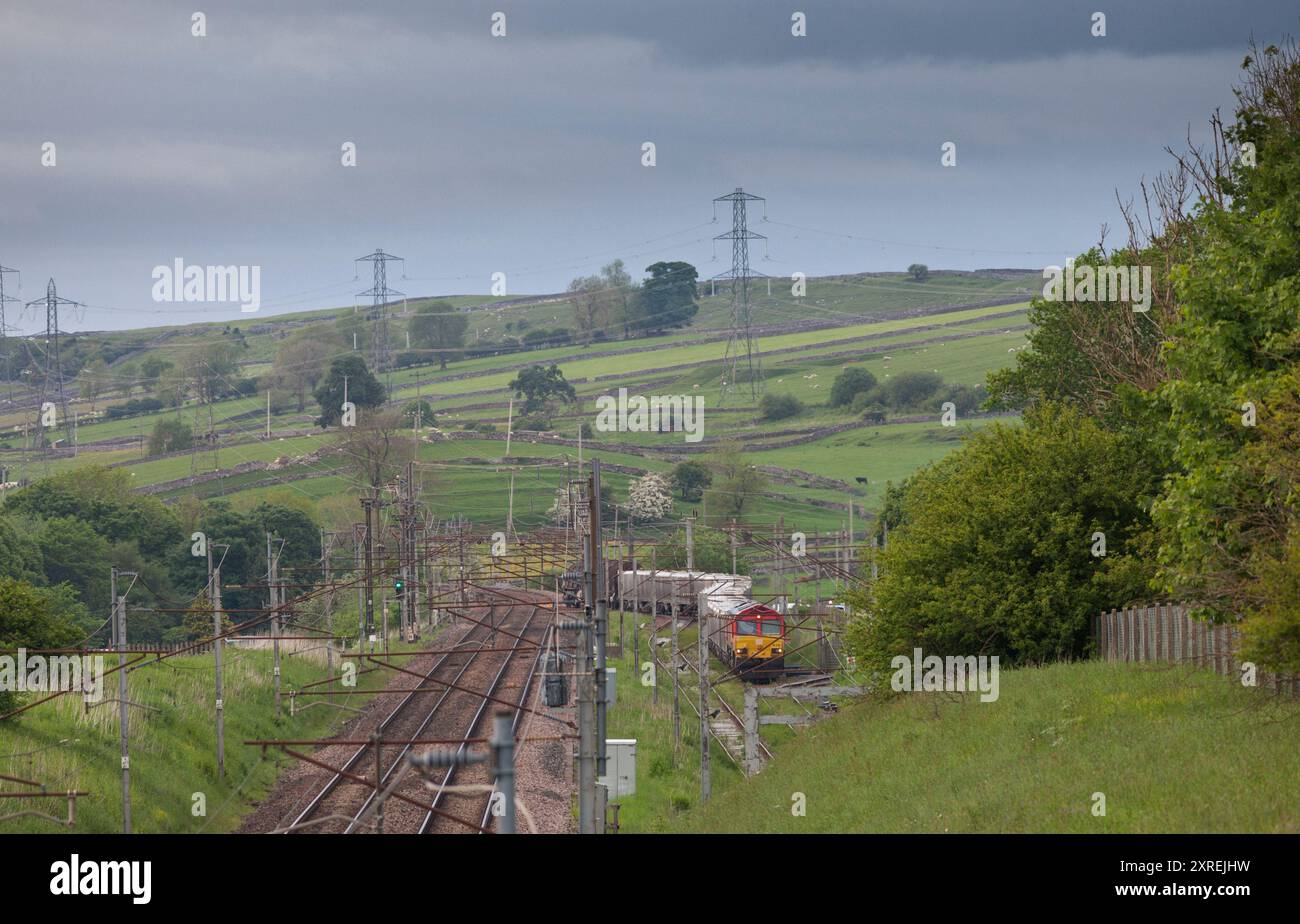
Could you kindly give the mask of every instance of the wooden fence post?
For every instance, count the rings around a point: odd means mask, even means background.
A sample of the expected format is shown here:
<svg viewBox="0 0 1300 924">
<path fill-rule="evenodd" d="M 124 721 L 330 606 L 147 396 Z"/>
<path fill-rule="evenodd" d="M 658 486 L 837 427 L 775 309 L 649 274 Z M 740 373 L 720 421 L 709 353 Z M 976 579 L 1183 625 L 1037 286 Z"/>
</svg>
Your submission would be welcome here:
<svg viewBox="0 0 1300 924">
<path fill-rule="evenodd" d="M 1217 674 L 1232 679 L 1239 679 L 1242 663 L 1240 656 L 1241 632 L 1235 623 L 1212 624 L 1208 621 L 1192 619 L 1183 605 L 1165 602 L 1147 606 L 1102 611 L 1091 617 L 1092 636 L 1098 658 L 1107 661 L 1145 662 L 1165 661 L 1172 664 L 1187 664 L 1212 670 Z M 1256 684 L 1271 689 L 1274 694 L 1300 698 L 1300 675 L 1258 672 Z"/>
</svg>

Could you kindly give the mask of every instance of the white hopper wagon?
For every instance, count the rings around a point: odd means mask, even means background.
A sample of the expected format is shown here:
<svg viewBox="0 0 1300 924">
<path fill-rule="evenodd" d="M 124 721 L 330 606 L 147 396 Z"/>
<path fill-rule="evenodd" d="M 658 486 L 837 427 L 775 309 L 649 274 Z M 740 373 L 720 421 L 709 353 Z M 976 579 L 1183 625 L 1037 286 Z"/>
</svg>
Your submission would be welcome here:
<svg viewBox="0 0 1300 924">
<path fill-rule="evenodd" d="M 749 596 L 753 581 L 748 577 L 730 574 L 698 571 L 653 571 L 646 569 L 622 571 L 619 576 L 619 598 L 625 608 L 634 608 L 639 612 L 650 613 L 652 604 L 657 602 L 659 615 L 675 614 L 689 618 L 697 616 L 699 599 L 704 595 L 723 594 Z"/>
</svg>

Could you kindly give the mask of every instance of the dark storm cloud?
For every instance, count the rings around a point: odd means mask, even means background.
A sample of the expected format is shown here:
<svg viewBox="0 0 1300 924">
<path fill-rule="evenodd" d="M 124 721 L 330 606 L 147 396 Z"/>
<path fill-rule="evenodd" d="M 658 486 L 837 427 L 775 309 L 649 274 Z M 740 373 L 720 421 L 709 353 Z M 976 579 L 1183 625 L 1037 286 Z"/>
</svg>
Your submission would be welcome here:
<svg viewBox="0 0 1300 924">
<path fill-rule="evenodd" d="M 1294 25 L 1294 12 L 1283 3 L 1043 2 L 708 2 L 592 0 L 465 3 L 56 2 L 0 7 L 0 84 L 6 88 L 0 148 L 0 263 L 25 270 L 23 298 L 33 298 L 54 275 L 63 294 L 89 303 L 85 327 L 168 323 L 189 315 L 150 300 L 151 268 L 172 261 L 262 265 L 264 313 L 351 302 L 353 258 L 380 245 L 407 258 L 407 292 L 486 292 L 491 272 L 507 271 L 512 292 L 553 291 L 619 255 L 637 270 L 656 259 L 689 259 L 711 276 L 711 198 L 740 184 L 768 196 L 773 219 L 848 236 L 770 227 L 772 275 L 896 269 L 918 260 L 936 266 L 1041 265 L 1092 244 L 1102 221 L 1115 222 L 1115 192 L 1168 165 L 1163 150 L 1231 100 L 1230 87 L 1249 35 L 1273 42 Z M 959 167 L 939 168 L 938 147 L 946 139 L 959 143 Z M 791 38 L 788 17 L 796 9 L 808 14 L 808 38 Z M 507 13 L 508 37 L 489 37 L 489 16 L 499 8 Z M 1106 39 L 1088 35 L 1093 8 L 1108 13 Z M 359 167 L 339 166 L 340 143 L 357 142 Z M 208 38 L 189 35 L 195 6 L 208 16 Z M 40 166 L 40 145 L 58 142 L 58 167 Z M 640 166 L 642 141 L 658 145 L 658 167 Z M 211 306 L 204 317 L 238 319 L 239 312 Z"/>
<path fill-rule="evenodd" d="M 1253 30 L 1263 36 L 1296 30 L 1298 10 L 1289 0 L 1148 0 L 1110 4 L 1101 0 L 774 0 L 477 0 L 453 3 L 404 0 L 395 3 L 346 5 L 303 2 L 277 3 L 274 15 L 283 22 L 321 14 L 322 8 L 362 12 L 419 34 L 482 33 L 493 11 L 503 11 L 514 34 L 565 40 L 589 37 L 642 40 L 674 65 L 701 70 L 720 65 L 820 61 L 853 65 L 920 57 L 981 62 L 1037 59 L 1094 50 L 1089 29 L 1094 11 L 1107 14 L 1107 49 L 1136 56 L 1242 48 Z M 797 10 L 807 15 L 809 43 L 790 43 L 791 16 Z M 262 4 L 229 4 L 249 11 Z"/>
<path fill-rule="evenodd" d="M 1089 28 L 1094 11 L 1106 12 L 1109 50 L 1140 55 L 1241 48 L 1253 29 L 1266 36 L 1297 28 L 1297 5 L 1283 0 L 1152 0 L 1140 3 L 1109 3 L 1099 0 L 782 0 L 615 2 L 607 0 L 540 0 L 514 5 L 492 0 L 473 4 L 483 19 L 493 10 L 507 10 L 512 22 L 531 33 L 560 36 L 648 37 L 658 53 L 685 67 L 700 68 L 719 64 L 821 60 L 845 64 L 860 64 L 919 57 L 982 62 L 1036 59 L 1092 50 Z M 818 42 L 793 43 L 788 40 L 792 12 L 803 11 L 808 18 L 808 36 Z M 463 20 L 462 14 L 434 19 L 435 29 Z M 421 20 L 417 3 L 411 6 L 412 19 Z"/>
</svg>

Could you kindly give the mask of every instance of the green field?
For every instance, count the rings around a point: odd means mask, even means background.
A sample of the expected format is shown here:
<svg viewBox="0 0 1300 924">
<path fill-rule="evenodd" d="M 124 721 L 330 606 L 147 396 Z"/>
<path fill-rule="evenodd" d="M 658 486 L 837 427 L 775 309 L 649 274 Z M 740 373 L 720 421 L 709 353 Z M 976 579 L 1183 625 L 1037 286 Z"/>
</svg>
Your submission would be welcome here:
<svg viewBox="0 0 1300 924">
<path fill-rule="evenodd" d="M 672 763 L 670 693 L 652 708 L 649 689 L 620 682 L 620 700 L 608 720 L 612 735 L 638 738 L 638 794 L 620 801 L 623 832 L 722 833 L 898 833 L 1057 833 L 1300 832 L 1300 767 L 1293 758 L 1300 705 L 1262 691 L 1243 689 L 1208 671 L 1163 666 L 1085 662 L 1003 672 L 996 703 L 948 694 L 909 694 L 842 705 L 837 715 L 795 733 L 765 725 L 764 739 L 775 743 L 775 756 L 757 776 L 746 779 L 716 744 L 712 750 L 712 801 L 699 806 L 697 736 Z M 1104 793 L 1106 815 L 1093 815 L 1094 793 Z M 806 798 L 806 815 L 792 814 L 797 793 Z M 698 720 L 684 705 L 684 728 Z M 780 712 L 803 712 L 786 701 Z"/>
<path fill-rule="evenodd" d="M 704 446 L 723 440 L 739 440 L 753 464 L 788 472 L 795 482 L 773 479 L 749 515 L 757 526 L 783 519 L 793 528 L 828 530 L 842 527 L 851 491 L 860 518 L 877 504 L 886 481 L 900 479 L 958 445 L 960 434 L 987 422 L 976 418 L 945 429 L 935 420 L 865 427 L 846 409 L 825 404 L 835 376 L 846 366 L 861 362 L 882 382 L 902 372 L 937 371 L 948 384 L 970 386 L 1012 361 L 1024 338 L 1025 304 L 1015 304 L 879 319 L 888 312 L 1015 295 L 1021 279 L 937 274 L 923 284 L 899 277 L 841 277 L 810 280 L 808 297 L 797 306 L 782 304 L 769 320 L 809 319 L 836 322 L 838 326 L 759 337 L 766 391 L 800 398 L 805 410 L 789 419 L 765 421 L 744 385 L 722 401 L 724 341 L 707 338 L 710 319 L 729 303 L 727 293 L 705 299 L 693 328 L 655 337 L 505 354 L 398 370 L 384 376 L 396 404 L 419 396 L 432 402 L 442 431 L 487 423 L 506 429 L 510 381 L 522 364 L 558 362 L 580 398 L 552 420 L 552 430 L 573 440 L 582 424 L 595 421 L 595 397 L 624 386 L 635 393 L 690 395 L 704 399 Z M 272 408 L 268 441 L 264 394 L 214 402 L 210 418 L 223 435 L 219 446 L 151 460 L 143 446 L 157 421 L 177 417 L 199 433 L 208 429 L 209 409 L 190 401 L 184 407 L 113 421 L 84 418 L 78 425 L 76 458 L 48 458 L 35 448 L 24 452 L 22 430 L 9 430 L 5 460 L 20 478 L 34 478 L 91 464 L 122 466 L 140 488 L 216 472 L 222 477 L 164 493 L 165 500 L 189 494 L 250 505 L 271 491 L 298 499 L 309 508 L 355 491 L 357 484 L 333 449 L 338 434 L 314 427 L 315 404 Z M 515 475 L 514 521 L 523 528 L 542 524 L 565 472 L 562 462 L 576 463 L 577 448 L 515 437 L 507 465 L 504 440 L 493 438 L 420 443 L 428 503 L 435 517 L 467 516 L 476 522 L 505 522 L 511 472 Z M 597 433 L 585 440 L 584 456 L 641 470 L 666 472 L 680 459 L 695 458 L 679 433 Z M 223 325 L 201 324 L 105 335 L 140 347 L 122 360 L 139 361 L 153 354 L 172 361 L 230 334 Z M 349 309 L 324 309 L 260 319 L 244 328 L 246 375 L 264 370 L 284 331 L 332 320 Z M 565 311 L 566 305 L 528 304 L 475 310 L 517 327 L 528 311 Z M 621 503 L 631 476 L 610 472 L 605 484 Z M 847 482 L 845 488 L 808 487 L 799 471 Z M 236 473 L 236 465 L 289 462 L 278 469 Z M 407 319 L 399 314 L 391 320 L 393 338 L 400 343 Z M 817 430 L 846 425 L 853 429 L 827 436 Z M 74 401 L 73 412 L 85 416 L 91 406 Z M 100 399 L 98 410 L 123 399 Z"/>
</svg>

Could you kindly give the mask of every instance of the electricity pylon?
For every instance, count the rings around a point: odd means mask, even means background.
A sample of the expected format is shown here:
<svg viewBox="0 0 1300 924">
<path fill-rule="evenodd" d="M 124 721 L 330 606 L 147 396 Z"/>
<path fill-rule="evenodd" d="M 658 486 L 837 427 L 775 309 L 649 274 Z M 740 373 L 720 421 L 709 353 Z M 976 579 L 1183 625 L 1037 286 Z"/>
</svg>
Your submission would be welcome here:
<svg viewBox="0 0 1300 924">
<path fill-rule="evenodd" d="M 404 259 L 384 252 L 381 248 L 372 253 L 357 259 L 353 262 L 371 262 L 373 266 L 373 287 L 356 295 L 371 296 L 373 300 L 368 319 L 374 322 L 372 333 L 372 364 L 374 373 L 390 368 L 391 360 L 387 319 L 385 308 L 386 302 L 390 296 L 405 297 L 404 293 L 387 287 L 386 280 L 386 263 L 391 261 L 404 263 Z"/>
<path fill-rule="evenodd" d="M 27 302 L 26 308 L 38 308 L 43 305 L 46 311 L 46 324 L 45 373 L 42 378 L 38 417 L 38 431 L 42 441 L 46 441 L 44 422 L 46 405 L 52 403 L 62 416 L 68 444 L 73 444 L 73 423 L 68 412 L 60 355 L 58 310 L 60 305 L 80 307 L 80 303 L 57 296 L 55 281 L 51 278 L 48 283 L 46 297 Z"/>
<path fill-rule="evenodd" d="M 724 378 L 721 386 L 720 403 L 725 403 L 732 390 L 737 387 L 741 376 L 747 377 L 752 398 L 757 399 L 763 390 L 760 358 L 755 349 L 751 318 L 750 279 L 757 274 L 750 270 L 748 244 L 750 240 L 767 240 L 766 236 L 747 230 L 747 203 L 751 201 L 765 202 L 765 198 L 746 193 L 738 186 L 733 193 L 713 199 L 716 219 L 717 202 L 731 202 L 733 226 L 730 232 L 715 236 L 714 241 L 727 240 L 732 241 L 732 266 L 729 271 L 718 274 L 714 279 L 729 278 L 731 282 L 730 332 L 724 355 Z"/>
</svg>

